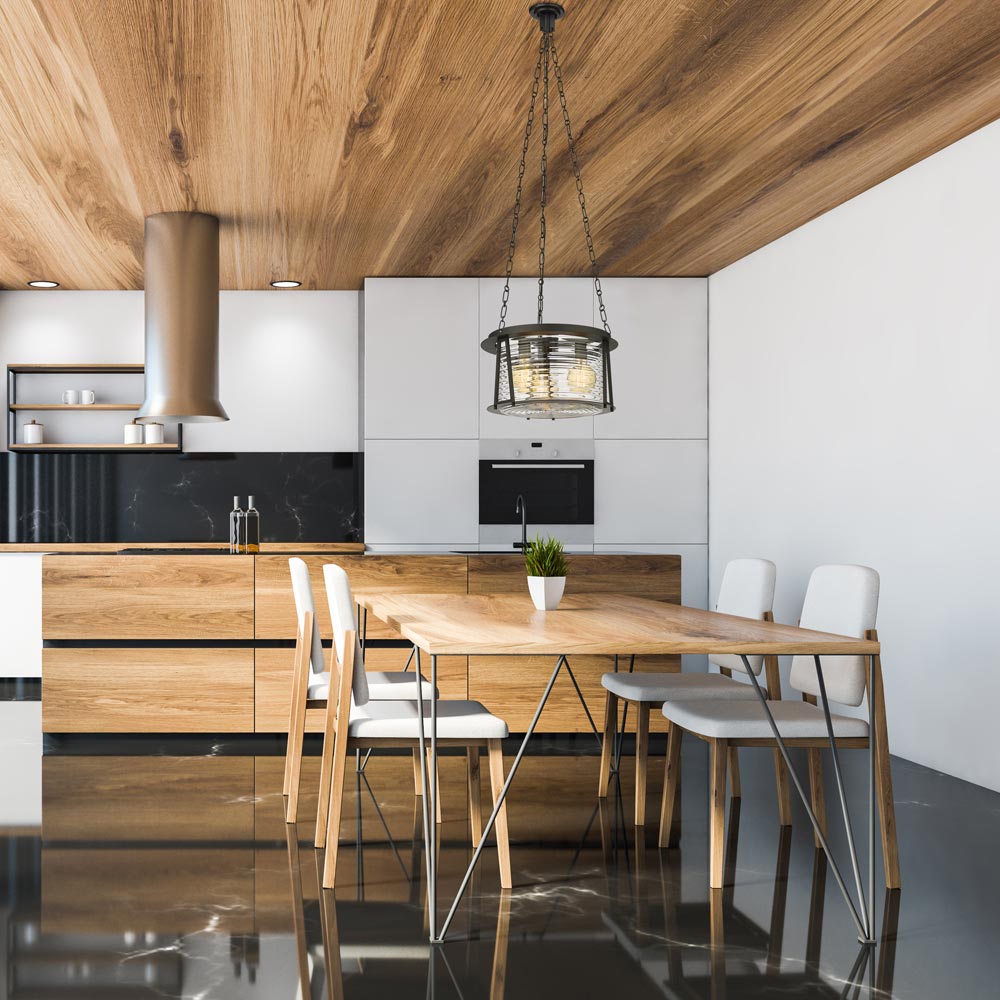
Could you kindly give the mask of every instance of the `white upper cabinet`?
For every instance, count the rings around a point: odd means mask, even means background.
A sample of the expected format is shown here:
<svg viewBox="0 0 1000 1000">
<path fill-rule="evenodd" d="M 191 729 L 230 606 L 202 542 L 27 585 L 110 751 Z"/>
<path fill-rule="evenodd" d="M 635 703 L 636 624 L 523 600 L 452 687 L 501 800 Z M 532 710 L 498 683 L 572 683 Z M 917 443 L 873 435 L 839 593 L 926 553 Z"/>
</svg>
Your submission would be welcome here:
<svg viewBox="0 0 1000 1000">
<path fill-rule="evenodd" d="M 387 546 L 434 545 L 449 547 L 473 547 L 478 545 L 478 442 L 465 440 L 376 440 L 368 440 L 365 453 L 365 541 L 370 544 Z"/>
<path fill-rule="evenodd" d="M 479 280 L 474 278 L 366 278 L 364 298 L 364 372 L 365 402 L 364 435 L 365 439 L 477 439 L 479 435 Z"/>
<path fill-rule="evenodd" d="M 611 355 L 615 412 L 594 418 L 594 436 L 599 439 L 678 439 L 707 437 L 707 323 L 707 280 L 702 278 L 609 278 L 601 280 L 612 333 L 620 345 Z"/>
<path fill-rule="evenodd" d="M 596 419 L 592 417 L 553 420 L 531 420 L 486 412 L 494 400 L 495 356 L 479 349 L 479 436 L 486 438 L 592 438 Z M 594 322 L 594 306 L 593 283 L 590 278 L 546 278 L 544 286 L 544 319 L 548 322 L 560 322 L 592 326 Z M 508 326 L 536 322 L 538 284 L 536 278 L 512 278 L 506 320 Z M 498 327 L 504 282 L 503 278 L 481 278 L 479 282 L 479 320 L 480 342 Z"/>
</svg>

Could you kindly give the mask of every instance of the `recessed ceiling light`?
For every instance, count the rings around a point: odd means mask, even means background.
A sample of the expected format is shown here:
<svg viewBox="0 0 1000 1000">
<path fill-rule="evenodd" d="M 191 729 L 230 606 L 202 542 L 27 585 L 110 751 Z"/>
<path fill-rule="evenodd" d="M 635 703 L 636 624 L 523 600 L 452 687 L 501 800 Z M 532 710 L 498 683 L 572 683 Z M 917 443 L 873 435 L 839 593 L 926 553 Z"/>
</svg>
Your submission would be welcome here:
<svg viewBox="0 0 1000 1000">
<path fill-rule="evenodd" d="M 300 281 L 288 279 L 283 279 L 270 282 L 271 286 L 275 288 L 293 288 L 300 287 L 301 283 Z"/>
<path fill-rule="evenodd" d="M 30 287 L 48 289 L 59 287 L 59 283 L 51 280 L 32 280 L 27 283 Z"/>
</svg>

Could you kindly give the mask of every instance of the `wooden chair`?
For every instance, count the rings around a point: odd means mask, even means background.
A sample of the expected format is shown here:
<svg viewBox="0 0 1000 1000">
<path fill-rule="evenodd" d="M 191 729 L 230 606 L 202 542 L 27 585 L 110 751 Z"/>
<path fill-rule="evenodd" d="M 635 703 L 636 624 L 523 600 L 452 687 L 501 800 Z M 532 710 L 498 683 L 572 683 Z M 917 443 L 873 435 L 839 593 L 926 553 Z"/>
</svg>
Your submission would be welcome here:
<svg viewBox="0 0 1000 1000">
<path fill-rule="evenodd" d="M 327 700 L 321 770 L 317 829 L 324 827 L 322 839 L 326 846 L 323 887 L 333 889 L 335 882 L 339 835 L 349 751 L 376 748 L 406 748 L 419 752 L 421 737 L 429 739 L 430 705 L 424 702 L 422 720 L 418 715 L 420 704 L 410 701 L 370 701 L 362 651 L 358 639 L 354 604 L 346 571 L 334 564 L 324 565 L 324 576 L 334 632 L 333 652 L 339 671 L 336 697 Z M 502 741 L 509 733 L 507 725 L 476 701 L 436 700 L 438 746 L 463 748 L 467 752 L 471 839 L 475 847 L 482 836 L 481 801 L 479 783 L 479 752 L 484 746 L 487 750 L 494 807 L 504 784 Z M 506 809 L 502 804 L 495 825 L 502 888 L 512 887 Z M 426 768 L 421 766 L 421 785 L 428 786 Z"/>
<path fill-rule="evenodd" d="M 645 822 L 649 719 L 651 706 L 662 706 L 665 701 L 731 699 L 756 702 L 757 696 L 751 684 L 733 678 L 734 670 L 741 678 L 745 672 L 740 657 L 732 655 L 712 655 L 709 662 L 720 669 L 718 673 L 605 673 L 601 682 L 607 691 L 598 794 L 601 799 L 607 796 L 614 742 L 617 734 L 619 700 L 635 705 L 637 717 L 636 734 L 635 825 L 642 826 Z M 764 559 L 736 559 L 727 564 L 720 588 L 716 611 L 741 617 L 771 620 L 775 582 L 775 565 Z M 770 698 L 780 700 L 780 681 L 776 657 L 750 657 L 756 675 L 766 665 L 766 689 Z M 784 763 L 777 751 L 775 759 L 781 825 L 790 825 L 790 802 Z M 733 749 L 730 759 L 731 793 L 734 798 L 740 798 L 741 790 L 737 751 Z M 669 829 L 661 834 L 661 847 L 676 846 L 676 836 L 671 840 Z"/>
<path fill-rule="evenodd" d="M 330 690 L 330 676 L 324 665 L 323 651 L 310 576 L 306 563 L 301 558 L 290 558 L 289 565 L 298 623 L 293 669 L 293 680 L 283 790 L 286 801 L 286 823 L 296 823 L 306 712 L 307 708 L 325 708 Z M 417 700 L 417 673 L 401 672 L 372 672 L 367 674 L 369 698 L 373 700 Z M 420 761 L 416 750 L 413 759 L 415 795 L 421 795 Z M 420 677 L 423 698 L 429 699 L 434 693 L 430 683 Z M 439 802 L 437 819 L 440 823 Z"/>
<path fill-rule="evenodd" d="M 717 888 L 723 885 L 723 851 L 727 764 L 730 750 L 740 747 L 778 747 L 760 701 L 666 701 L 662 712 L 670 723 L 660 840 L 671 827 L 680 733 L 687 731 L 710 743 L 710 887 Z M 838 749 L 868 748 L 870 738 L 874 738 L 876 784 L 887 889 L 899 888 L 900 880 L 887 731 L 880 657 L 868 657 L 824 657 L 829 667 L 823 673 L 828 699 L 848 706 L 860 706 L 875 679 L 874 735 L 864 719 L 830 713 L 835 743 Z M 810 577 L 799 624 L 804 628 L 877 640 L 875 628 L 879 585 L 878 573 L 866 566 L 819 566 Z M 812 809 L 825 836 L 825 817 L 821 751 L 830 745 L 825 714 L 816 702 L 821 693 L 820 678 L 813 656 L 793 656 L 790 683 L 804 696 L 802 701 L 780 701 L 769 704 L 778 731 L 787 746 L 808 749 Z"/>
</svg>

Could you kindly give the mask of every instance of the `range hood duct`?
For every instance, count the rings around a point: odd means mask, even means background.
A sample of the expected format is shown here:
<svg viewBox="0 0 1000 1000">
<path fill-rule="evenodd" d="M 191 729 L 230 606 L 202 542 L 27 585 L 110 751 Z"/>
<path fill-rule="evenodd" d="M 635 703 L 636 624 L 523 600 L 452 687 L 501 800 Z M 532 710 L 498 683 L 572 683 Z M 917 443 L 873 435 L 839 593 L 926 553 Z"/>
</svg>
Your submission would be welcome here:
<svg viewBox="0 0 1000 1000">
<path fill-rule="evenodd" d="M 137 417 L 144 421 L 199 422 L 225 421 L 229 418 L 218 397 L 219 371 L 219 220 L 216 216 L 194 212 L 165 212 L 145 218 L 144 272 L 145 276 L 145 398 Z"/>
</svg>

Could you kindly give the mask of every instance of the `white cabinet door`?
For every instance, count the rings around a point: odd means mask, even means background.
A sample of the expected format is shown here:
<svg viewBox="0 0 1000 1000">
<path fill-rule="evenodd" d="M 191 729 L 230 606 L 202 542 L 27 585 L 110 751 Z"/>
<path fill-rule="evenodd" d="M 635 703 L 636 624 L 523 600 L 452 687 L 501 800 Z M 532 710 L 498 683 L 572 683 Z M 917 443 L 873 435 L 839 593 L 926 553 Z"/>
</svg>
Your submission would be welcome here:
<svg viewBox="0 0 1000 1000">
<path fill-rule="evenodd" d="M 707 278 L 606 278 L 602 283 L 605 303 L 614 336 L 620 346 L 611 354 L 615 411 L 595 419 L 595 438 L 624 439 L 707 438 L 708 333 Z"/>
<path fill-rule="evenodd" d="M 364 458 L 365 476 L 365 541 L 373 545 L 416 545 L 471 546 L 478 545 L 478 442 L 459 440 L 368 440 Z"/>
<path fill-rule="evenodd" d="M 365 407 L 364 438 L 369 439 L 478 439 L 479 289 L 477 278 L 367 278 L 364 296 Z"/>
<path fill-rule="evenodd" d="M 479 372 L 479 435 L 484 438 L 592 438 L 595 421 L 592 417 L 555 420 L 530 420 L 487 412 L 487 407 L 493 404 L 495 379 L 495 356 L 480 349 Z M 545 280 L 545 320 L 592 326 L 594 322 L 593 281 L 583 278 L 554 278 Z M 508 326 L 535 322 L 537 318 L 537 278 L 512 278 L 506 321 Z M 503 278 L 482 278 L 480 282 L 479 324 L 480 342 L 498 327 L 504 282 Z"/>
<path fill-rule="evenodd" d="M 707 440 L 654 441 L 646 440 L 595 440 L 595 544 L 659 544 L 670 543 L 707 544 Z"/>
</svg>

